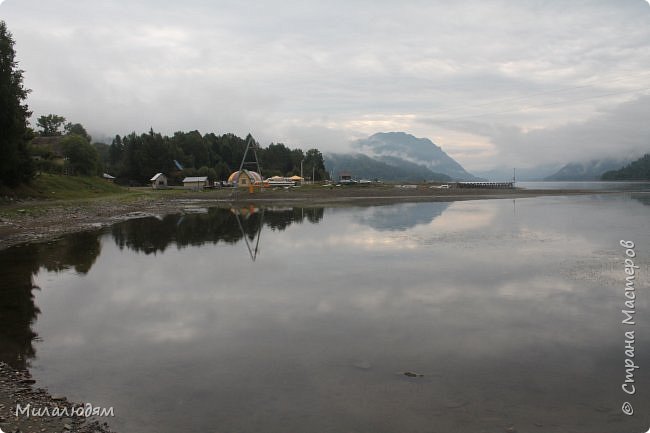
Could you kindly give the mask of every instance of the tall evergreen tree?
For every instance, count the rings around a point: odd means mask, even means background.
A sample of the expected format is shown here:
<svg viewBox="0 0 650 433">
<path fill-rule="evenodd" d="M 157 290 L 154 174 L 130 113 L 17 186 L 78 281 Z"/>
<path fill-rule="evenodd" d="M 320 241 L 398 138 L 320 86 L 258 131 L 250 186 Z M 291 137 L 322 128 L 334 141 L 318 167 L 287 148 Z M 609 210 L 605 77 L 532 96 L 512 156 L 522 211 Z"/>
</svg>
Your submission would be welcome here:
<svg viewBox="0 0 650 433">
<path fill-rule="evenodd" d="M 23 71 L 18 68 L 18 64 L 15 57 L 14 40 L 4 21 L 0 21 L 0 157 L 0 183 L 11 186 L 30 181 L 34 174 L 33 164 L 27 148 L 30 132 L 27 121 L 31 114 L 24 102 L 29 91 L 23 85 Z"/>
</svg>

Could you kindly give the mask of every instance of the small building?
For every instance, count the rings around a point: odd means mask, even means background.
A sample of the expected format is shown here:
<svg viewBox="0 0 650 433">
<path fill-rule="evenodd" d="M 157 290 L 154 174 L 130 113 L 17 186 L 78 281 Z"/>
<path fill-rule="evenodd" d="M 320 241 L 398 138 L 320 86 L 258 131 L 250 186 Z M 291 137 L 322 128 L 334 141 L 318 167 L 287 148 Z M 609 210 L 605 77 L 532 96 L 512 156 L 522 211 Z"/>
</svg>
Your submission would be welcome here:
<svg viewBox="0 0 650 433">
<path fill-rule="evenodd" d="M 261 185 L 262 181 L 262 178 L 260 174 L 256 172 L 244 169 L 243 170 L 235 172 L 230 175 L 228 179 L 228 183 L 235 184 L 240 187 L 247 187 L 250 185 Z"/>
<path fill-rule="evenodd" d="M 343 185 L 348 185 L 356 183 L 353 179 L 351 174 L 347 172 L 341 172 L 339 176 L 339 183 Z"/>
<path fill-rule="evenodd" d="M 187 177 L 183 179 L 183 186 L 188 189 L 201 190 L 205 188 L 209 188 L 210 185 L 207 176 L 200 176 L 196 177 Z"/>
<path fill-rule="evenodd" d="M 167 186 L 167 177 L 162 173 L 158 173 L 155 175 L 150 179 L 151 185 L 153 189 L 166 188 Z"/>
</svg>

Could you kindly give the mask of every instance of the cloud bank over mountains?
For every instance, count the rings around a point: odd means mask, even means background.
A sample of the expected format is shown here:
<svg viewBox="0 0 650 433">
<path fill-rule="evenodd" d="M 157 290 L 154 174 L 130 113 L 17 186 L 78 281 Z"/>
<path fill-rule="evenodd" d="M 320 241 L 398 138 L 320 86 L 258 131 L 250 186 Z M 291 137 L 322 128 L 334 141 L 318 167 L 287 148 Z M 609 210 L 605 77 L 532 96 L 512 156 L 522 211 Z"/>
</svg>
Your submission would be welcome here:
<svg viewBox="0 0 650 433">
<path fill-rule="evenodd" d="M 650 102 L 650 6 L 643 0 L 515 1 L 373 1 L 254 1 L 248 2 L 193 0 L 184 2 L 107 0 L 103 2 L 7 0 L 0 5 L 0 15 L 14 35 L 20 67 L 25 70 L 25 84 L 33 90 L 28 101 L 36 116 L 55 112 L 85 125 L 95 136 L 155 129 L 167 134 L 179 130 L 252 133 L 264 144 L 273 141 L 336 152 L 351 150 L 351 143 L 380 131 L 406 131 L 418 137 L 428 137 L 468 170 L 489 169 L 493 166 L 572 161 L 579 157 L 628 156 L 648 149 Z"/>
</svg>

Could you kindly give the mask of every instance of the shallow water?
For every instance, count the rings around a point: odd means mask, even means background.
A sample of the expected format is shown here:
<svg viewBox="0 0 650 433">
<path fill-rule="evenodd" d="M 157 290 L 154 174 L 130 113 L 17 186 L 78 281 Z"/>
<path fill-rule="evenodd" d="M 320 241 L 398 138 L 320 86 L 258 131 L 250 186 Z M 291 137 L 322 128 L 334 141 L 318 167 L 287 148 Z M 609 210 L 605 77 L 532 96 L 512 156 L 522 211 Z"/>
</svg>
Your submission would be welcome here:
<svg viewBox="0 0 650 433">
<path fill-rule="evenodd" d="M 49 244 L 19 247 L 0 253 L 0 312 L 7 327 L 2 330 L 1 358 L 18 367 L 29 367 L 41 387 L 96 406 L 114 407 L 116 417 L 106 420 L 120 432 L 446 432 L 502 432 L 513 425 L 517 431 L 607 433 L 645 432 L 650 424 L 650 319 L 648 286 L 650 265 L 650 209 L 648 195 L 619 195 L 401 204 L 386 206 L 313 209 L 210 209 L 206 212 L 129 221 L 100 232 L 77 234 Z M 637 278 L 636 325 L 623 325 L 625 251 L 618 243 L 622 238 L 636 242 Z M 635 330 L 636 395 L 629 396 L 620 389 L 625 377 L 624 331 Z M 627 400 L 636 408 L 635 416 L 623 416 L 620 406 Z M 405 371 L 423 375 L 408 378 Z"/>
</svg>

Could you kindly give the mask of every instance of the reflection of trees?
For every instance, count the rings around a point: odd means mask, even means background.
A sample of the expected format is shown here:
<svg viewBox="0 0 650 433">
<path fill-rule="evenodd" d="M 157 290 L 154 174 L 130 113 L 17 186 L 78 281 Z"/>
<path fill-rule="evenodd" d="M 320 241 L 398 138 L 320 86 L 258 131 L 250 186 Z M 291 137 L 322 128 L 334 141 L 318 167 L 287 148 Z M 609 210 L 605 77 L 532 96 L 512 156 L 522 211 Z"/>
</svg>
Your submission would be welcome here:
<svg viewBox="0 0 650 433">
<path fill-rule="evenodd" d="M 32 343 L 37 337 L 31 328 L 41 310 L 35 306 L 33 292 L 35 288 L 32 276 L 38 271 L 38 264 L 29 258 L 38 256 L 35 245 L 31 245 L 26 247 L 9 249 L 0 253 L 0 261 L 2 265 L 0 277 L 0 318 L 2 325 L 0 332 L 0 359 L 16 368 L 26 369 L 28 360 L 34 357 L 35 353 Z"/>
<path fill-rule="evenodd" d="M 94 232 L 82 232 L 71 235 L 69 235 L 54 243 L 37 245 L 38 251 L 38 266 L 43 267 L 49 271 L 60 271 L 73 268 L 77 273 L 87 274 L 95 262 L 101 251 L 101 247 L 98 233 Z"/>
<path fill-rule="evenodd" d="M 87 273 L 99 256 L 101 248 L 97 233 L 86 232 L 68 236 L 54 243 L 29 245 L 11 248 L 0 252 L 0 321 L 2 325 L 0 332 L 0 359 L 18 369 L 27 369 L 30 360 L 36 355 L 33 343 L 38 337 L 32 328 L 41 310 L 35 305 L 33 290 L 38 288 L 34 285 L 33 278 L 41 268 L 57 272 L 72 268 L 81 273 Z"/>
<path fill-rule="evenodd" d="M 207 213 L 178 215 L 168 215 L 162 218 L 147 218 L 128 221 L 112 226 L 112 235 L 117 245 L 121 248 L 127 247 L 147 254 L 165 251 L 169 245 L 174 244 L 180 248 L 188 246 L 199 246 L 209 242 L 215 244 L 222 242 L 233 244 L 241 241 L 244 235 L 251 240 L 255 239 L 260 229 L 266 226 L 274 230 L 284 231 L 292 223 L 301 223 L 306 220 L 312 223 L 317 223 L 323 218 L 324 208 L 308 208 L 266 209 L 262 219 L 262 213 L 254 208 L 248 207 L 239 209 L 210 208 Z M 241 230 L 236 216 L 240 216 Z"/>
<path fill-rule="evenodd" d="M 293 223 L 302 223 L 305 219 L 311 223 L 317 223 L 322 220 L 324 213 L 324 208 L 291 208 L 289 209 L 267 209 L 264 216 L 264 224 L 272 229 L 281 231 L 285 229 Z"/>
</svg>

